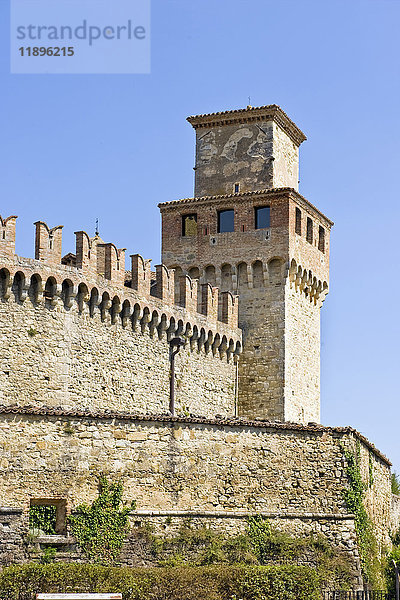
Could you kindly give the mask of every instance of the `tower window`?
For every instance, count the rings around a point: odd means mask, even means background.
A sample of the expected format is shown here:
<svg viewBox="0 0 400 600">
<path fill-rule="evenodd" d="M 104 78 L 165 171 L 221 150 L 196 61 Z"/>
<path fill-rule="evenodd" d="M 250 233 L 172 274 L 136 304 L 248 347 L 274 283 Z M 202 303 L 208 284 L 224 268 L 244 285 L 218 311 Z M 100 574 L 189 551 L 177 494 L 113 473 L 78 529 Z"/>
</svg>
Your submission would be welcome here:
<svg viewBox="0 0 400 600">
<path fill-rule="evenodd" d="M 321 226 L 319 226 L 319 231 L 318 248 L 321 252 L 325 252 L 325 229 Z"/>
<path fill-rule="evenodd" d="M 234 193 L 239 193 L 240 189 L 240 187 L 239 183 L 236 183 L 234 186 Z"/>
<path fill-rule="evenodd" d="M 182 236 L 186 237 L 195 236 L 197 235 L 197 214 L 190 214 L 186 215 L 182 215 Z"/>
<path fill-rule="evenodd" d="M 234 212 L 233 208 L 228 210 L 223 210 L 218 212 L 218 233 L 230 232 L 234 232 Z"/>
<path fill-rule="evenodd" d="M 256 207 L 255 210 L 255 228 L 258 229 L 269 228 L 270 226 L 270 208 L 269 206 L 265 206 L 263 207 Z"/>
<path fill-rule="evenodd" d="M 295 232 L 300 235 L 301 235 L 302 232 L 301 229 L 302 222 L 301 224 L 302 216 L 301 211 L 300 209 L 296 207 L 295 216 Z"/>
<path fill-rule="evenodd" d="M 313 242 L 313 222 L 311 218 L 307 217 L 307 223 L 306 238 L 308 242 L 312 244 Z"/>
</svg>

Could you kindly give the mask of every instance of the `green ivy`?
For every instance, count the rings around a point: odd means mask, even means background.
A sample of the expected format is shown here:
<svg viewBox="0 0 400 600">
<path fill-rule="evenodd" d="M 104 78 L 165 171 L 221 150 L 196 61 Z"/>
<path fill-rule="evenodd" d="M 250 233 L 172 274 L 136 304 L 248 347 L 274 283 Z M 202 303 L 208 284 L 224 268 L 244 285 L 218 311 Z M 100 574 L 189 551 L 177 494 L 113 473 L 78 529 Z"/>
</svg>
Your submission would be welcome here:
<svg viewBox="0 0 400 600">
<path fill-rule="evenodd" d="M 363 501 L 366 487 L 363 482 L 360 470 L 360 443 L 357 441 L 356 448 L 354 453 L 347 449 L 342 447 L 343 452 L 347 462 L 346 471 L 350 487 L 342 492 L 348 509 L 354 515 L 358 546 L 363 574 L 366 580 L 372 587 L 376 587 L 382 584 L 381 570 L 377 554 L 377 544 L 374 532 L 373 524 L 366 511 Z"/>
<path fill-rule="evenodd" d="M 99 494 L 90 507 L 86 504 L 82 504 L 77 507 L 75 513 L 69 517 L 68 521 L 71 531 L 83 552 L 91 562 L 102 564 L 110 564 L 114 563 L 121 551 L 128 525 L 128 515 L 135 506 L 134 500 L 129 507 L 122 503 L 123 487 L 121 482 L 112 483 L 102 476 L 99 480 Z"/>
<path fill-rule="evenodd" d="M 247 532 L 251 541 L 255 554 L 261 565 L 264 564 L 271 553 L 271 527 L 268 520 L 259 515 L 255 515 L 247 518 Z"/>
<path fill-rule="evenodd" d="M 29 527 L 33 532 L 35 534 L 42 532 L 46 535 L 52 535 L 56 534 L 56 517 L 57 507 L 54 505 L 31 505 L 29 511 Z"/>
</svg>

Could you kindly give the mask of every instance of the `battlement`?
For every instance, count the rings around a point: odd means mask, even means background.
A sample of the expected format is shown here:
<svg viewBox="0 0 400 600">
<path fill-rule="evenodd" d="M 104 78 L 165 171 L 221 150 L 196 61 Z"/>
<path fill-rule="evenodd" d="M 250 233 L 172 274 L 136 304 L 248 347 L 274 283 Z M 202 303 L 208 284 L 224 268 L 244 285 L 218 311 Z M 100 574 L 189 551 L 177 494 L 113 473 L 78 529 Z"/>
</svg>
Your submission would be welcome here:
<svg viewBox="0 0 400 600">
<path fill-rule="evenodd" d="M 161 264 L 151 271 L 151 260 L 147 260 L 138 254 L 131 255 L 131 271 L 125 271 L 125 249 L 118 249 L 113 243 L 106 243 L 97 235 L 91 239 L 85 231 L 76 232 L 76 255 L 70 253 L 62 259 L 62 226 L 50 228 L 42 221 L 36 222 L 35 259 L 23 258 L 15 255 L 15 221 L 17 217 L 13 216 L 3 220 L 0 216 L 0 296 L 6 301 L 13 294 L 16 302 L 23 303 L 28 299 L 34 304 L 44 304 L 50 308 L 63 307 L 70 311 L 74 306 L 78 312 L 92 315 L 98 311 L 102 320 L 111 324 L 119 322 L 125 328 L 130 321 L 133 328 L 149 329 L 152 336 L 156 331 L 160 338 L 164 333 L 168 339 L 176 335 L 184 335 L 193 347 L 229 357 L 241 351 L 241 331 L 238 327 L 238 298 L 229 292 L 222 292 L 208 284 L 199 285 L 198 281 L 187 276 L 175 277 L 175 271 Z"/>
</svg>

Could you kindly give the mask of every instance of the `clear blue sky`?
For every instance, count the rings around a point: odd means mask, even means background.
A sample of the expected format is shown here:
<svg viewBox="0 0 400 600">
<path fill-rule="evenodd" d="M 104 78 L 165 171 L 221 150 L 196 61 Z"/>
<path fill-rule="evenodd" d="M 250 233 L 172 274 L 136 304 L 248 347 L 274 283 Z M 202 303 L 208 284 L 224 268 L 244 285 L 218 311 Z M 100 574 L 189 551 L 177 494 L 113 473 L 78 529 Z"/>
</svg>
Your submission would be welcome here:
<svg viewBox="0 0 400 600">
<path fill-rule="evenodd" d="M 83 229 L 93 234 L 95 219 L 99 217 L 102 238 L 159 262 L 160 242 L 158 203 L 193 195 L 194 138 L 191 126 L 184 121 L 187 115 L 243 107 L 251 95 L 251 105 L 279 104 L 309 137 L 302 147 L 300 192 L 335 222 L 331 250 L 331 290 L 322 310 L 322 422 L 333 425 L 351 425 L 363 433 L 391 458 L 396 469 L 400 471 L 399 417 L 399 322 L 398 231 L 400 217 L 398 180 L 400 172 L 399 59 L 400 2 L 393 0 L 300 0 L 152 0 L 152 64 L 151 75 L 9 75 L 9 13 L 8 0 L 0 0 L 0 117 L 1 215 L 17 214 L 17 253 L 33 257 L 34 221 L 40 219 L 52 226 L 64 224 L 64 252 L 74 251 L 74 231 Z"/>
</svg>

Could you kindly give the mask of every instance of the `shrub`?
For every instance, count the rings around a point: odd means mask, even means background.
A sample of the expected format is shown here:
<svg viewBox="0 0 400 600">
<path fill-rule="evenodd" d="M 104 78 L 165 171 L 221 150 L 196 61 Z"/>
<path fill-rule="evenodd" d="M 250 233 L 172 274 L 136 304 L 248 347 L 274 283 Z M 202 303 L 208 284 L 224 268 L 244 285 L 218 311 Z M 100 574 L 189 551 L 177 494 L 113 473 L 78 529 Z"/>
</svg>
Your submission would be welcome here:
<svg viewBox="0 0 400 600">
<path fill-rule="evenodd" d="M 121 592 L 124 600 L 214 600 L 300 600 L 319 600 L 319 595 L 317 578 L 315 571 L 308 567 L 286 565 L 282 566 L 231 566 L 157 568 L 122 568 L 88 564 L 69 564 L 57 563 L 44 565 L 30 564 L 5 568 L 0 574 L 0 600 L 34 600 L 36 593 L 63 592 L 83 593 L 88 592 Z"/>
</svg>

